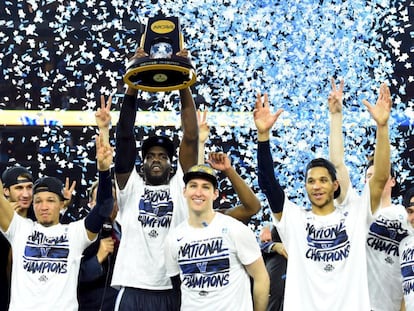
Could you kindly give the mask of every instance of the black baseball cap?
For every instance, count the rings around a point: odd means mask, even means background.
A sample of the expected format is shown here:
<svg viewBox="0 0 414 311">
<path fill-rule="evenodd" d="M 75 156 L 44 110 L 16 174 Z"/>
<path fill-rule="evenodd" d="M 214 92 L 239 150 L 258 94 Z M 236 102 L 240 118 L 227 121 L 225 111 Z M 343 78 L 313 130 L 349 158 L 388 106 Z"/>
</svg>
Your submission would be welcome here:
<svg viewBox="0 0 414 311">
<path fill-rule="evenodd" d="M 218 187 L 218 183 L 215 170 L 209 166 L 204 164 L 201 164 L 193 166 L 184 174 L 183 179 L 186 185 L 190 180 L 197 178 L 200 178 L 208 181 L 212 183 L 215 189 L 216 188 Z"/>
<path fill-rule="evenodd" d="M 308 164 L 306 168 L 306 176 L 305 178 L 306 180 L 309 169 L 317 167 L 323 167 L 327 169 L 333 181 L 337 181 L 336 170 L 333 164 L 329 161 L 323 158 L 317 158 L 312 160 L 308 163 Z M 338 189 L 334 192 L 334 198 L 335 200 L 339 196 L 341 191 L 340 186 L 341 185 L 338 185 Z"/>
<path fill-rule="evenodd" d="M 15 166 L 5 170 L 2 175 L 2 177 L 3 187 L 8 188 L 11 186 L 21 183 L 28 182 L 33 182 L 33 178 L 31 172 L 27 169 L 23 167 L 19 166 Z M 19 181 L 18 177 L 24 177 L 20 179 Z"/>
<path fill-rule="evenodd" d="M 41 192 L 51 192 L 56 194 L 60 197 L 62 201 L 66 199 L 64 198 L 63 193 L 63 182 L 59 179 L 55 177 L 49 177 L 48 176 L 40 178 L 34 182 L 33 193 L 34 194 Z"/>
<path fill-rule="evenodd" d="M 150 148 L 154 146 L 159 146 L 165 148 L 170 159 L 170 161 L 172 161 L 175 149 L 173 142 L 168 137 L 164 136 L 151 136 L 145 140 L 142 145 L 142 159 L 146 159 L 145 158 Z"/>
</svg>

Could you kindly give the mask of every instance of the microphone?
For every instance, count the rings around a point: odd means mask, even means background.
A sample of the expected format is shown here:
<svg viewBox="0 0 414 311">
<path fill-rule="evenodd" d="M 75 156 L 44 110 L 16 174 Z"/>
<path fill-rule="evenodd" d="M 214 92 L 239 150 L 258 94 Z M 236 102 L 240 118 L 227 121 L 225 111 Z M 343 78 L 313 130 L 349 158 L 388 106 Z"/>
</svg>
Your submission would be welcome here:
<svg viewBox="0 0 414 311">
<path fill-rule="evenodd" d="M 111 237 L 112 235 L 113 226 L 111 221 L 112 220 L 108 219 L 103 223 L 101 231 L 101 237 L 104 238 Z"/>
</svg>

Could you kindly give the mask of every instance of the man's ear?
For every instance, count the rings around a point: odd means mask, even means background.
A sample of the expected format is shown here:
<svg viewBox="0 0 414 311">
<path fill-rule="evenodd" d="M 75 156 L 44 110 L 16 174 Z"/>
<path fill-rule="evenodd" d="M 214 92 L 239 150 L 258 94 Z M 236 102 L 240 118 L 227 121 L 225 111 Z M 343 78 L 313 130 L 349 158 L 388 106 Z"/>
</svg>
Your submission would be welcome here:
<svg viewBox="0 0 414 311">
<path fill-rule="evenodd" d="M 4 188 L 3 191 L 5 196 L 8 197 L 10 196 L 10 189 L 8 188 Z"/>
<path fill-rule="evenodd" d="M 219 190 L 216 188 L 214 191 L 214 200 L 216 200 L 218 198 L 219 194 Z"/>
</svg>

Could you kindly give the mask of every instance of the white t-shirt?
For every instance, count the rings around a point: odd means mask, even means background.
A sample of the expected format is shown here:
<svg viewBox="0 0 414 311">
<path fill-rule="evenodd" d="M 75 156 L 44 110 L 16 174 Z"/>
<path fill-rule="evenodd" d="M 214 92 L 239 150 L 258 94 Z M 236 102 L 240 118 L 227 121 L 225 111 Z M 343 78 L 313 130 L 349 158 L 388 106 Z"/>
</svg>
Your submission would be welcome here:
<svg viewBox="0 0 414 311">
<path fill-rule="evenodd" d="M 316 215 L 311 211 L 307 211 L 286 199 L 281 220 L 273 219 L 289 256 L 287 268 L 284 304 L 284 310 L 302 310 L 333 311 L 348 310 L 369 311 L 370 307 L 367 280 L 365 240 L 369 224 L 372 220 L 370 208 L 369 190 L 368 185 L 360 198 L 354 194 L 352 187 L 348 192 L 344 205 L 325 217 Z"/>
<path fill-rule="evenodd" d="M 402 240 L 399 247 L 400 259 L 400 263 L 402 278 L 402 287 L 404 298 L 406 310 L 409 311 L 414 310 L 414 229 L 410 228 L 409 232 L 409 236 Z"/>
<path fill-rule="evenodd" d="M 368 232 L 366 247 L 367 247 L 368 281 L 371 305 L 372 310 L 379 311 L 399 311 L 403 295 L 401 287 L 402 280 L 399 257 L 399 246 L 401 241 L 408 235 L 407 220 L 407 214 L 405 208 L 401 205 L 393 205 L 383 208 L 379 208 L 374 215 L 375 220 L 371 225 Z"/>
<path fill-rule="evenodd" d="M 172 285 L 169 277 L 167 277 L 164 261 L 164 241 L 171 228 L 176 226 L 187 218 L 188 214 L 187 205 L 182 194 L 184 187 L 182 168 L 178 167 L 177 171 L 168 185 L 148 186 L 140 175 L 133 169 L 124 190 L 117 189 L 119 210 L 118 219 L 122 228 L 122 235 L 115 264 L 111 285 L 115 287 L 131 287 L 145 289 L 160 290 L 171 289 Z"/>
<path fill-rule="evenodd" d="M 23 218 L 15 213 L 7 232 L 4 233 L 12 247 L 13 259 L 11 289 L 11 299 L 9 311 L 53 311 L 58 310 L 73 311 L 78 310 L 77 291 L 77 286 L 80 263 L 83 250 L 92 242 L 88 238 L 83 219 L 66 225 L 59 224 L 49 227 L 45 227 L 29 219 Z"/>
<path fill-rule="evenodd" d="M 182 301 L 181 310 L 193 311 L 198 310 L 253 311 L 250 280 L 244 266 L 252 263 L 261 256 L 260 249 L 254 234 L 246 225 L 228 216 L 217 212 L 211 223 L 206 228 L 193 228 L 185 221 L 172 231 L 167 239 L 166 248 L 166 257 L 167 275 L 172 276 L 180 274 L 181 280 Z"/>
</svg>

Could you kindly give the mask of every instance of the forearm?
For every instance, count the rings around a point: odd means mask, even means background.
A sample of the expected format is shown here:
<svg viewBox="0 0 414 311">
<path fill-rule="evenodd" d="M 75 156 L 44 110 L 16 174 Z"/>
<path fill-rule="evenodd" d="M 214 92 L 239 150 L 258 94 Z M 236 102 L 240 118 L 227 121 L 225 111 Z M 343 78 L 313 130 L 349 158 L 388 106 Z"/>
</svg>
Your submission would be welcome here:
<svg viewBox="0 0 414 311">
<path fill-rule="evenodd" d="M 374 154 L 374 173 L 373 177 L 369 181 L 370 185 L 370 189 L 371 211 L 374 214 L 379 207 L 381 202 L 381 198 L 384 187 L 387 182 L 389 178 L 391 168 L 390 159 L 390 147 L 388 131 L 388 124 L 383 126 L 378 126 L 376 136 L 376 146 Z"/>
<path fill-rule="evenodd" d="M 125 94 L 123 102 L 120 113 L 120 115 L 116 130 L 116 145 L 115 168 L 115 172 L 121 174 L 131 172 L 135 165 L 136 155 L 136 146 L 134 128 L 137 110 L 136 97 L 128 94 Z"/>
<path fill-rule="evenodd" d="M 348 170 L 345 164 L 344 147 L 344 140 L 342 128 L 343 123 L 342 122 L 343 117 L 342 113 L 338 112 L 339 113 L 330 113 L 330 124 L 329 147 L 329 157 L 337 172 L 337 178 L 341 187 L 341 191 L 340 195 L 337 199 L 340 204 L 345 198 L 351 183 Z"/>
<path fill-rule="evenodd" d="M 329 147 L 329 154 L 330 160 L 335 166 L 337 168 L 344 163 L 344 142 L 342 128 L 342 117 L 343 119 L 342 113 L 330 113 L 330 124 Z"/>
<path fill-rule="evenodd" d="M 283 190 L 275 176 L 273 165 L 273 160 L 270 151 L 270 145 L 269 141 L 263 141 L 258 143 L 258 149 L 257 153 L 258 159 L 258 179 L 259 185 L 261 189 L 266 196 L 268 200 L 269 205 L 273 213 L 277 214 L 282 212 L 285 198 L 285 195 Z"/>
<path fill-rule="evenodd" d="M 114 201 L 112 191 L 112 184 L 111 177 L 109 169 L 108 171 L 100 171 L 97 192 L 97 201 L 95 207 L 91 211 L 86 217 L 85 221 L 85 225 L 86 229 L 93 233 L 97 233 L 101 230 L 103 223 L 107 220 L 111 213 L 113 208 L 113 203 Z"/>
<path fill-rule="evenodd" d="M 184 136 L 188 139 L 192 141 L 198 140 L 198 127 L 196 111 L 195 104 L 190 90 L 191 89 L 187 88 L 180 91 L 181 105 L 181 123 L 183 131 Z"/>
<path fill-rule="evenodd" d="M 194 100 L 193 99 L 189 88 L 185 88 L 187 89 L 180 90 L 181 106 L 181 123 L 183 135 L 180 145 L 179 152 L 179 160 L 182 168 L 185 172 L 193 165 L 197 164 L 198 158 L 198 127 L 197 118 Z"/>
<path fill-rule="evenodd" d="M 229 179 L 241 203 L 244 207 L 249 215 L 251 216 L 257 213 L 261 209 L 260 201 L 252 190 L 236 171 L 233 167 L 231 167 L 224 171 L 224 173 Z"/>
<path fill-rule="evenodd" d="M 14 212 L 13 208 L 10 203 L 2 193 L 0 196 L 0 226 L 3 231 L 7 231 L 10 224 L 14 216 Z M 0 183 L 2 182 L 1 180 Z"/>
<path fill-rule="evenodd" d="M 101 276 L 103 275 L 103 269 L 97 258 L 97 256 L 93 256 L 87 259 L 82 259 L 80 268 L 79 277 L 79 281 L 82 282 L 89 282 L 95 280 Z"/>
<path fill-rule="evenodd" d="M 374 174 L 376 178 L 381 181 L 385 185 L 389 177 L 391 168 L 390 159 L 390 146 L 389 135 L 388 124 L 377 127 L 376 138 L 376 146 L 374 156 Z"/>
<path fill-rule="evenodd" d="M 270 284 L 269 277 L 263 277 L 261 278 L 253 281 L 253 306 L 254 311 L 265 311 L 267 310 L 269 295 L 269 290 Z"/>
<path fill-rule="evenodd" d="M 200 164 L 204 164 L 205 162 L 205 142 L 198 141 L 198 159 L 197 163 Z"/>
</svg>

